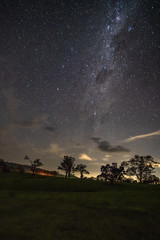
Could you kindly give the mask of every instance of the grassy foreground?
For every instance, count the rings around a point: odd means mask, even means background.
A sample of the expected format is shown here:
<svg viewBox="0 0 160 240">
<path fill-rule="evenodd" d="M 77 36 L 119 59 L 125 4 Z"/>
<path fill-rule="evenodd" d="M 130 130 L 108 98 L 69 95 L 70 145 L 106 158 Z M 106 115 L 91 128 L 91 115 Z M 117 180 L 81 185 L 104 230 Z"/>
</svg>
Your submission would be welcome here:
<svg viewBox="0 0 160 240">
<path fill-rule="evenodd" d="M 106 183 L 91 180 L 67 179 L 63 179 L 48 177 L 39 177 L 33 178 L 27 175 L 5 174 L 0 174 L 0 240 L 43 240 L 98 240 L 102 239 L 109 240 L 160 240 L 160 185 L 153 186 L 134 184 L 120 184 L 112 186 Z"/>
</svg>

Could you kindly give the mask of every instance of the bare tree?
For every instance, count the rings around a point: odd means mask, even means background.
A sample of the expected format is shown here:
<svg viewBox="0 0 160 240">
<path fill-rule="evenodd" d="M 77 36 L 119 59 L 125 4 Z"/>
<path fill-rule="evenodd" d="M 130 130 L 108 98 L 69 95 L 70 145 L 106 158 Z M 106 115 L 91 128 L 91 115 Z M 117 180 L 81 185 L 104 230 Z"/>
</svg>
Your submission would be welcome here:
<svg viewBox="0 0 160 240">
<path fill-rule="evenodd" d="M 31 164 L 31 170 L 33 175 L 35 175 L 36 169 L 37 167 L 42 166 L 44 165 L 40 162 L 40 159 L 35 159 L 33 162 L 27 155 L 23 158 L 26 160 L 29 160 Z"/>
</svg>

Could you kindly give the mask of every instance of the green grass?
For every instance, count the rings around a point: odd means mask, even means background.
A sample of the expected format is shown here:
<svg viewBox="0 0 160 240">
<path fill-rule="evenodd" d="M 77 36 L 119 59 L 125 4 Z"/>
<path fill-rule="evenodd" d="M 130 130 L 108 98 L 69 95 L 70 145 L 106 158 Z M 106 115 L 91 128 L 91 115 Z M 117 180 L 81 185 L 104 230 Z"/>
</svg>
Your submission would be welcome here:
<svg viewBox="0 0 160 240">
<path fill-rule="evenodd" d="M 134 184 L 118 184 L 113 186 L 104 182 L 90 180 L 69 179 L 46 177 L 39 177 L 33 178 L 29 175 L 7 174 L 0 174 L 0 239 L 3 240 L 63 240 L 97 240 L 101 239 L 110 240 L 160 240 L 160 225 L 159 221 L 160 211 L 160 185 L 153 186 Z"/>
</svg>

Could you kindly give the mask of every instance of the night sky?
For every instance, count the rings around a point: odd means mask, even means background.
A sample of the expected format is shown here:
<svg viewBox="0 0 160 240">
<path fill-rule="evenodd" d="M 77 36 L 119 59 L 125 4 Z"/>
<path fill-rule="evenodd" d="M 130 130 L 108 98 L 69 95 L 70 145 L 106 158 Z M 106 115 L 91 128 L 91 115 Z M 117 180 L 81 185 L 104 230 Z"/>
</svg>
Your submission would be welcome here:
<svg viewBox="0 0 160 240">
<path fill-rule="evenodd" d="M 19 1 L 1 0 L 0 5 L 0 157 L 6 161 L 27 164 L 23 157 L 27 154 L 31 159 L 40 158 L 45 169 L 56 170 L 64 155 L 74 156 L 77 163 L 86 164 L 92 176 L 99 174 L 101 165 L 103 164 L 128 160 L 135 154 L 144 155 L 149 154 L 156 160 L 160 160 L 160 48 L 160 0 L 132 0 L 128 1 L 100 0 L 72 0 L 68 1 L 54 0 L 28 1 L 23 0 Z"/>
</svg>

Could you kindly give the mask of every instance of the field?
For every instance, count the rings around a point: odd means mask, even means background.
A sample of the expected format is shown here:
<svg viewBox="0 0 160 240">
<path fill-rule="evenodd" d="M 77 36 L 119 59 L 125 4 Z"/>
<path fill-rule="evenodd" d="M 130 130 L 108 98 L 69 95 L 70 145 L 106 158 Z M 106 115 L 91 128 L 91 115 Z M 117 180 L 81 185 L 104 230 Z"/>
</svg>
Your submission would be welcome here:
<svg viewBox="0 0 160 240">
<path fill-rule="evenodd" d="M 29 175 L 11 174 L 13 173 L 5 174 L 0 173 L 0 239 L 3 240 L 76 240 L 134 240 L 160 240 L 160 185 L 120 184 L 111 185 L 107 183 L 91 180 L 69 179 L 46 177 L 36 177 L 34 178 Z"/>
</svg>

